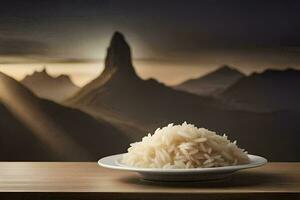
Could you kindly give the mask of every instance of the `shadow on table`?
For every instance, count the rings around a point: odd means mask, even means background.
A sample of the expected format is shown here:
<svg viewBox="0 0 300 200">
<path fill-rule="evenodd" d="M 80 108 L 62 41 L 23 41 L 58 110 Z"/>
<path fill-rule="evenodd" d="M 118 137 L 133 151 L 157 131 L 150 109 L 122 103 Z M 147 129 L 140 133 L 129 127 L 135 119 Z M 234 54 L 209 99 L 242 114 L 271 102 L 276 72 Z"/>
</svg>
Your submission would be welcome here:
<svg viewBox="0 0 300 200">
<path fill-rule="evenodd" d="M 286 177 L 276 174 L 265 173 L 259 172 L 250 172 L 246 173 L 235 173 L 230 177 L 225 179 L 209 181 L 197 182 L 168 182 L 150 181 L 141 179 L 139 176 L 135 175 L 120 179 L 121 182 L 129 184 L 132 184 L 148 186 L 154 186 L 186 188 L 193 188 L 197 187 L 208 188 L 213 188 L 235 187 L 256 186 L 261 185 L 263 186 L 268 185 L 273 182 L 277 182 L 278 183 L 283 182 L 287 182 Z"/>
</svg>

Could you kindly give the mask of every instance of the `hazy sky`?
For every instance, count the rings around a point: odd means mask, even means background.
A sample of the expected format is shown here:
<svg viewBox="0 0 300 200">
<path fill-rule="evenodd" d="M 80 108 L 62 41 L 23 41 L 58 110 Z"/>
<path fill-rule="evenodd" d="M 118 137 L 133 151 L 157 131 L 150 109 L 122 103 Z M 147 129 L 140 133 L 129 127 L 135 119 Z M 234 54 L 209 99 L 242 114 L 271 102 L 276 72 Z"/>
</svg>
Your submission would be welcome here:
<svg viewBox="0 0 300 200">
<path fill-rule="evenodd" d="M 169 84 L 174 84 L 192 76 L 198 76 L 223 64 L 233 65 L 245 72 L 261 70 L 267 67 L 278 68 L 285 68 L 289 66 L 300 68 L 300 1 L 261 1 L 256 0 L 242 1 L 228 1 L 214 0 L 200 1 L 196 0 L 174 1 L 102 0 L 32 0 L 21 1 L 11 0 L 7 1 L 2 0 L 0 10 L 0 64 L 0 70 L 14 74 L 19 78 L 32 69 L 41 68 L 42 63 L 59 62 L 55 65 L 51 64 L 50 70 L 54 75 L 63 72 L 70 73 L 78 84 L 82 84 L 92 75 L 101 71 L 101 61 L 104 57 L 107 45 L 112 34 L 116 29 L 123 32 L 133 48 L 133 54 L 136 61 L 136 67 L 140 75 L 145 78 L 153 76 Z M 170 68 L 176 74 L 176 78 L 169 75 Z M 64 63 L 77 63 L 73 68 L 69 65 Z M 98 69 L 95 63 L 100 64 Z"/>
</svg>

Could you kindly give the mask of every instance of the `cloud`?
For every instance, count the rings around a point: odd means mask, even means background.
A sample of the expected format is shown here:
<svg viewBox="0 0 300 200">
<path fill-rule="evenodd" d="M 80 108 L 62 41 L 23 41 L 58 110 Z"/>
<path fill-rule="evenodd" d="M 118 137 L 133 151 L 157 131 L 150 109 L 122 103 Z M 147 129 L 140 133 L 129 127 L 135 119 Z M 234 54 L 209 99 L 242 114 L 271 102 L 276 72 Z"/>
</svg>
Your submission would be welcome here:
<svg viewBox="0 0 300 200">
<path fill-rule="evenodd" d="M 0 37 L 0 55 L 5 56 L 42 56 L 49 55 L 50 53 L 50 47 L 48 44 L 38 41 L 31 40 L 20 38 L 19 38 Z"/>
<path fill-rule="evenodd" d="M 24 63 L 48 62 L 49 63 L 92 63 L 99 62 L 103 61 L 100 59 L 81 57 L 80 55 L 76 55 L 76 58 L 72 55 L 61 54 L 57 49 L 53 48 L 48 44 L 43 42 L 32 40 L 20 38 L 12 38 L 8 37 L 0 36 L 0 64 Z"/>
<path fill-rule="evenodd" d="M 53 62 L 66 63 L 93 63 L 104 62 L 104 60 L 103 59 L 99 59 L 85 58 L 70 58 L 60 59 L 56 58 L 58 59 L 53 59 Z"/>
</svg>

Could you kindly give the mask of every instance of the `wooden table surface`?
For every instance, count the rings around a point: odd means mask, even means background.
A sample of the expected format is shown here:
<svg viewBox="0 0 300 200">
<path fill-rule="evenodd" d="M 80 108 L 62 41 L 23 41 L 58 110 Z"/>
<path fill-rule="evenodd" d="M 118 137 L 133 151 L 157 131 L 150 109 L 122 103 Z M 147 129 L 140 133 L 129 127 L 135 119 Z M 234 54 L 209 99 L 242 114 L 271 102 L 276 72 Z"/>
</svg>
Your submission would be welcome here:
<svg viewBox="0 0 300 200">
<path fill-rule="evenodd" d="M 99 167 L 96 163 L 86 162 L 0 162 L 0 199 L 300 199 L 300 163 L 270 163 L 265 166 L 258 168 L 246 170 L 236 173 L 229 179 L 223 181 L 184 183 L 164 183 L 143 181 L 134 173 L 106 169 Z"/>
</svg>

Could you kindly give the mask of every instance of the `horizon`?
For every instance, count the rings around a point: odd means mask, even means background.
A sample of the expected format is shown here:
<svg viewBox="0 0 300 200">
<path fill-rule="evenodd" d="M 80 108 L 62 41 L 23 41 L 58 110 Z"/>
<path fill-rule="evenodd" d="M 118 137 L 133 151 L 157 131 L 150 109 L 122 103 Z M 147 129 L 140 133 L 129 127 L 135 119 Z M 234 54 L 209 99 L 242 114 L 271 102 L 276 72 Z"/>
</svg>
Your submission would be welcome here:
<svg viewBox="0 0 300 200">
<path fill-rule="evenodd" d="M 142 79 L 146 79 L 153 78 L 169 86 L 174 86 L 188 80 L 202 77 L 226 65 L 241 72 L 246 75 L 249 75 L 253 73 L 260 73 L 264 71 L 269 69 L 280 70 L 284 70 L 291 68 L 298 70 L 300 69 L 292 66 L 287 66 L 283 68 L 270 67 L 260 68 L 255 70 L 251 69 L 240 68 L 240 67 L 227 64 L 222 64 L 214 66 L 206 67 L 189 66 L 189 70 L 184 66 L 179 66 L 175 67 L 171 64 L 166 64 L 156 63 L 152 61 L 137 60 L 133 59 L 133 65 L 137 73 Z M 29 63 L 21 64 L 23 63 L 11 64 L 0 64 L 0 71 L 10 76 L 19 81 L 25 78 L 25 76 L 30 75 L 37 71 L 39 72 L 46 68 L 48 74 L 54 77 L 61 75 L 68 75 L 74 84 L 80 87 L 82 87 L 97 77 L 101 74 L 104 68 L 104 60 L 101 62 L 93 62 L 61 63 Z M 170 69 L 172 72 L 173 76 L 170 76 Z M 160 68 L 161 64 L 165 67 Z"/>
<path fill-rule="evenodd" d="M 169 86 L 173 86 L 188 80 L 202 77 L 209 73 L 214 71 L 226 65 L 239 71 L 246 75 L 249 75 L 253 73 L 260 73 L 268 69 L 283 70 L 290 68 L 299 70 L 300 68 L 289 66 L 279 68 L 274 66 L 273 67 L 269 67 L 253 69 L 247 69 L 237 66 L 228 64 L 212 65 L 205 67 L 200 67 L 196 64 L 188 66 L 181 66 L 177 64 L 162 63 L 158 61 L 140 60 L 133 59 L 133 65 L 138 75 L 143 79 L 153 78 Z M 104 68 L 104 59 L 99 62 L 86 62 L 64 63 L 20 63 L 0 64 L 0 71 L 10 76 L 19 81 L 26 77 L 24 76 L 30 75 L 36 71 L 41 71 L 46 68 L 48 74 L 54 77 L 64 74 L 69 76 L 73 83 L 78 86 L 82 87 L 100 75 Z M 171 70 L 172 76 L 169 75 Z"/>
</svg>

